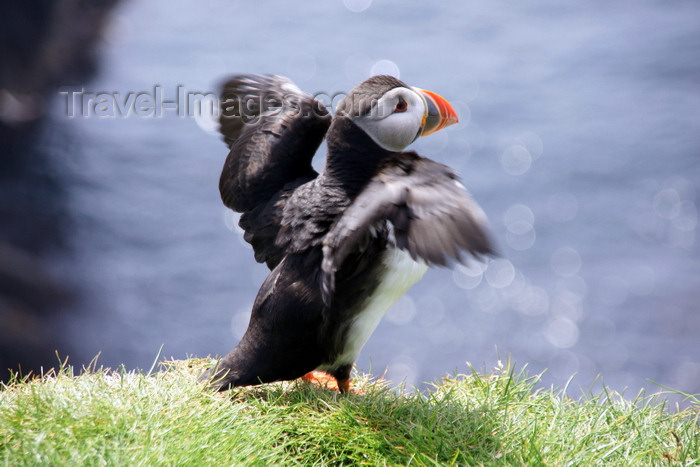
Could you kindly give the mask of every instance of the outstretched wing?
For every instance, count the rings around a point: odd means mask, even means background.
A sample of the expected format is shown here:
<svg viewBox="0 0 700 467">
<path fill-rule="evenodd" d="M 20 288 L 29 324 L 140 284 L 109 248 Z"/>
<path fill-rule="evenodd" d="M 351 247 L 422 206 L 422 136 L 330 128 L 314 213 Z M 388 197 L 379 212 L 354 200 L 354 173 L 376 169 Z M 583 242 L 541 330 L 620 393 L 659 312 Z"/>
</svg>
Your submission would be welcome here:
<svg viewBox="0 0 700 467">
<path fill-rule="evenodd" d="M 331 122 L 331 117 L 325 106 L 310 95 L 303 92 L 289 79 L 273 75 L 237 75 L 224 84 L 221 99 L 220 130 L 230 150 L 222 171 L 219 186 L 221 196 L 225 205 L 234 210 L 243 213 L 239 223 L 245 231 L 245 238 L 254 248 L 256 261 L 265 261 L 272 270 L 281 260 L 284 253 L 275 243 L 285 202 L 297 187 L 315 178 L 319 174 L 312 168 L 311 161 Z"/>
<path fill-rule="evenodd" d="M 485 215 L 449 167 L 421 157 L 414 153 L 402 153 L 387 160 L 370 182 L 338 220 L 323 242 L 323 278 L 322 288 L 324 299 L 328 304 L 335 286 L 333 278 L 347 256 L 361 247 L 372 233 L 372 229 L 389 221 L 392 227 L 396 246 L 409 252 L 414 260 L 420 259 L 429 264 L 444 266 L 451 260 L 464 261 L 464 250 L 479 259 L 483 255 L 494 253 L 494 249 L 487 233 L 487 221 Z"/>
</svg>

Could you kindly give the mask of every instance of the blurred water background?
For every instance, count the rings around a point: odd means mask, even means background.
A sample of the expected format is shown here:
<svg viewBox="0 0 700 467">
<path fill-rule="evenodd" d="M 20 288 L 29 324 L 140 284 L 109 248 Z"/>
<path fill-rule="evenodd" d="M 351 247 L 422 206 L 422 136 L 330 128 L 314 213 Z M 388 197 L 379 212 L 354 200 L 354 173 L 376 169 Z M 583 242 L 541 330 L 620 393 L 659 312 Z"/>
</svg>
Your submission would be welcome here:
<svg viewBox="0 0 700 467">
<path fill-rule="evenodd" d="M 458 4 L 361 0 L 275 4 L 222 0 L 185 1 L 133 0 L 120 2 L 108 15 L 98 47 L 99 65 L 90 79 L 64 78 L 57 86 L 76 86 L 92 93 L 148 93 L 173 102 L 180 92 L 214 92 L 226 75 L 241 72 L 286 74 L 309 93 L 343 93 L 372 74 L 391 73 L 410 84 L 440 93 L 454 104 L 461 123 L 414 143 L 417 152 L 454 167 L 487 214 L 502 256 L 487 263 L 430 271 L 385 318 L 357 360 L 358 369 L 419 387 L 450 372 L 489 368 L 509 356 L 532 374 L 544 371 L 543 385 L 562 385 L 576 373 L 570 388 L 589 388 L 599 373 L 606 384 L 634 395 L 641 388 L 660 390 L 651 380 L 689 393 L 700 393 L 700 258 L 697 235 L 700 176 L 700 3 L 694 1 L 584 2 L 463 2 Z M 26 158 L 40 153 L 39 176 L 4 183 L 5 205 L 19 192 L 48 222 L 37 228 L 37 213 L 25 208 L 4 217 L 2 231 L 14 231 L 7 243 L 17 246 L 31 231 L 36 244 L 51 244 L 61 232 L 62 244 L 33 257 L 54 288 L 69 290 L 38 314 L 5 298 L 0 321 L 6 364 L 13 349 L 35 345 L 37 364 L 55 364 L 54 348 L 76 365 L 86 364 L 99 352 L 101 365 L 149 368 L 162 344 L 164 356 L 179 358 L 227 353 L 243 334 L 254 298 L 267 270 L 255 260 L 236 227 L 237 217 L 220 203 L 217 182 L 227 150 L 208 119 L 178 114 L 181 109 L 164 108 L 158 116 L 119 115 L 109 118 L 78 110 L 68 117 L 67 96 L 52 88 L 47 112 L 18 151 Z M 50 167 L 51 177 L 41 176 L 41 167 Z M 323 165 L 321 148 L 315 166 Z"/>
</svg>

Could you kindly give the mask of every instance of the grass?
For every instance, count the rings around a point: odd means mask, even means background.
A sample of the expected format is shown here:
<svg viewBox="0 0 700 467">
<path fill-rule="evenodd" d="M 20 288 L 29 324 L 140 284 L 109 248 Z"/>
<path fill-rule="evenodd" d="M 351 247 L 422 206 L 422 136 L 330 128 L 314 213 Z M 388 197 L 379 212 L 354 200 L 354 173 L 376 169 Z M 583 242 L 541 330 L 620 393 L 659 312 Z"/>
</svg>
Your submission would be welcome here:
<svg viewBox="0 0 700 467">
<path fill-rule="evenodd" d="M 631 402 L 609 391 L 572 400 L 553 390 L 535 390 L 537 378 L 515 373 L 510 365 L 483 376 L 475 372 L 444 379 L 429 394 L 398 392 L 360 375 L 353 384 L 365 394 L 342 395 L 301 382 L 280 383 L 216 394 L 205 391 L 196 379 L 210 360 L 163 361 L 166 371 L 149 374 L 91 368 L 76 377 L 70 366 L 37 379 L 16 380 L 0 389 L 0 465 L 347 465 L 700 465 L 699 450 L 698 398 L 689 396 L 692 406 L 682 411 L 669 411 L 658 398 L 639 396 Z"/>
</svg>

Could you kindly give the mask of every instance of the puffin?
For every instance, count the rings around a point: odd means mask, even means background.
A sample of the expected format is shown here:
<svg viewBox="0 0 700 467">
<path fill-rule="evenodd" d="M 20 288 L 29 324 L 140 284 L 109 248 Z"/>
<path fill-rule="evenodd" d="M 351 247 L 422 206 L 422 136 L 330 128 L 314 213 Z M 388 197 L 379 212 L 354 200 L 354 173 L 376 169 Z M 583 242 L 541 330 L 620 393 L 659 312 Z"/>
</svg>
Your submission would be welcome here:
<svg viewBox="0 0 700 467">
<path fill-rule="evenodd" d="M 220 101 L 220 131 L 229 150 L 218 184 L 222 201 L 228 208 L 241 213 L 239 223 L 258 263 L 263 261 L 270 270 L 254 301 L 247 330 L 235 348 L 200 377 L 213 391 L 300 378 L 316 380 L 319 374 L 336 381 L 339 392 L 349 392 L 351 371 L 358 355 L 383 316 L 402 295 L 423 276 L 430 265 L 443 266 L 480 259 L 494 252 L 485 215 L 451 168 L 404 149 L 414 141 L 459 121 L 451 103 L 436 93 L 407 85 L 394 76 L 374 75 L 350 90 L 338 104 L 333 116 L 320 101 L 283 76 L 242 74 L 231 77 L 223 86 Z M 325 137 L 327 150 L 325 164 L 318 174 L 311 161 Z"/>
</svg>

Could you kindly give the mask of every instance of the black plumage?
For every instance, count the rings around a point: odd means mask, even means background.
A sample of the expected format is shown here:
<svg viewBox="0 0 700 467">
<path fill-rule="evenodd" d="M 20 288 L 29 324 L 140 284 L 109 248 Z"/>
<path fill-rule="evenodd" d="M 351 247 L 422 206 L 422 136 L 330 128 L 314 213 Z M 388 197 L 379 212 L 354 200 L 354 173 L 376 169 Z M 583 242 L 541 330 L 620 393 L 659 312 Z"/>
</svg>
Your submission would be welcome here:
<svg viewBox="0 0 700 467">
<path fill-rule="evenodd" d="M 222 93 L 221 131 L 230 149 L 219 183 L 223 204 L 242 213 L 239 224 L 245 230 L 245 238 L 254 248 L 256 261 L 265 262 L 272 271 L 262 285 L 253 306 L 249 326 L 240 343 L 205 376 L 216 389 L 298 378 L 318 368 L 335 377 L 341 390 L 347 390 L 353 361 L 387 306 L 380 294 L 402 294 L 384 283 L 389 275 L 400 283 L 401 272 L 392 271 L 395 249 L 406 250 L 414 261 L 442 266 L 465 259 L 463 251 L 477 257 L 493 252 L 485 227 L 485 217 L 450 168 L 412 153 L 386 149 L 358 123 L 376 110 L 377 102 L 395 88 L 418 93 L 391 76 L 372 77 L 352 90 L 339 105 L 334 119 L 319 101 L 299 90 L 290 80 L 277 76 L 240 75 L 227 82 Z M 325 135 L 328 149 L 325 168 L 319 175 L 310 163 Z"/>
</svg>

